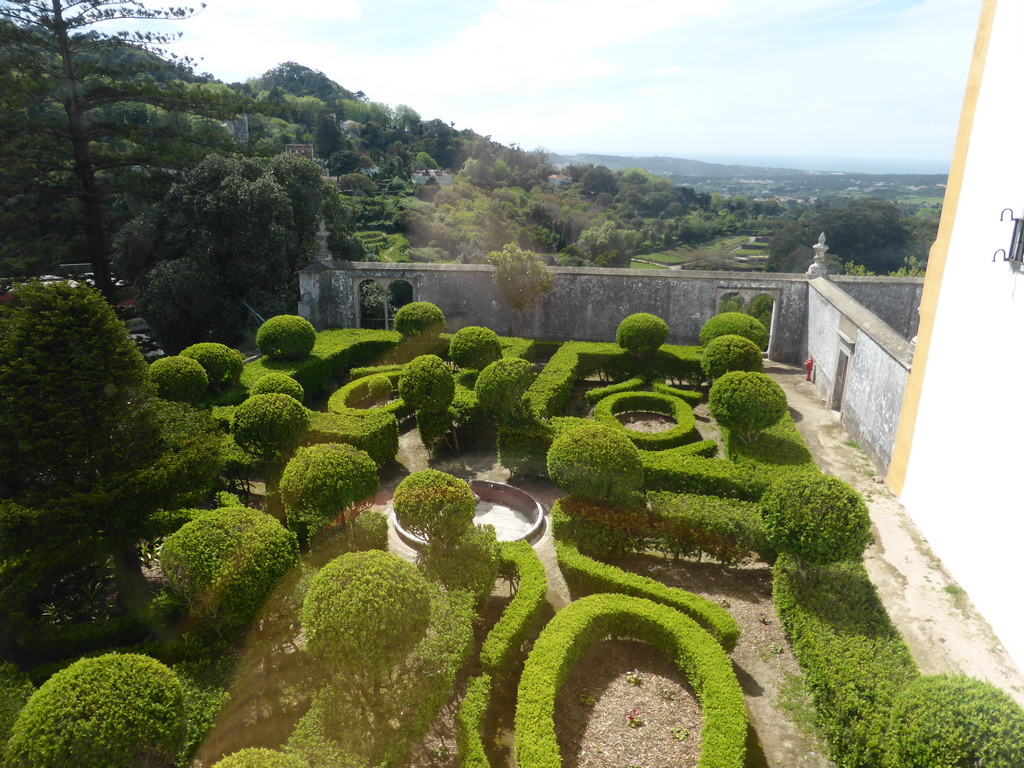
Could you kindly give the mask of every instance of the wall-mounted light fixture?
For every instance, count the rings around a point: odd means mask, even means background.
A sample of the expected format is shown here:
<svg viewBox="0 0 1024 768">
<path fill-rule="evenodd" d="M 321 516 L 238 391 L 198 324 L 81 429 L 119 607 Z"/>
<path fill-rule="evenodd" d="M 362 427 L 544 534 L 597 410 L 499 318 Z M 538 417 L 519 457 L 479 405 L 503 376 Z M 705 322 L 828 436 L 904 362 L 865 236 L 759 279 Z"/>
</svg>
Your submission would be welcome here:
<svg viewBox="0 0 1024 768">
<path fill-rule="evenodd" d="M 997 256 L 1002 253 L 1004 262 L 1009 262 L 1013 271 L 1019 270 L 1024 260 L 1024 219 L 1013 216 L 1013 212 L 1011 208 L 1006 208 L 1001 212 L 1000 221 L 1004 221 L 1005 214 L 1009 212 L 1014 223 L 1010 247 L 1008 251 L 1004 249 L 998 249 L 993 256 L 993 262 L 995 262 Z"/>
</svg>

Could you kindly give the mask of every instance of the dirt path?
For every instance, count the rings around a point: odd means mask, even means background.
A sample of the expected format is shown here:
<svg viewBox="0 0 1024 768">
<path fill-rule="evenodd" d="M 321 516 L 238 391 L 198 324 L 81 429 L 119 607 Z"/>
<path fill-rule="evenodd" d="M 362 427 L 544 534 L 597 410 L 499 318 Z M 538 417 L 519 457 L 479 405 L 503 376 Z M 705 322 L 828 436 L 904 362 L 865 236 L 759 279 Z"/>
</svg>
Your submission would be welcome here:
<svg viewBox="0 0 1024 768">
<path fill-rule="evenodd" d="M 865 496 L 871 512 L 875 542 L 865 553 L 865 565 L 889 613 L 907 643 L 922 672 L 929 674 L 951 671 L 986 680 L 1007 692 L 1024 707 L 1024 676 L 1002 648 L 992 630 L 936 556 L 907 513 L 842 426 L 837 413 L 826 407 L 813 384 L 806 381 L 803 369 L 769 362 L 765 370 L 785 389 L 791 411 L 801 434 L 820 469 L 853 485 Z"/>
</svg>

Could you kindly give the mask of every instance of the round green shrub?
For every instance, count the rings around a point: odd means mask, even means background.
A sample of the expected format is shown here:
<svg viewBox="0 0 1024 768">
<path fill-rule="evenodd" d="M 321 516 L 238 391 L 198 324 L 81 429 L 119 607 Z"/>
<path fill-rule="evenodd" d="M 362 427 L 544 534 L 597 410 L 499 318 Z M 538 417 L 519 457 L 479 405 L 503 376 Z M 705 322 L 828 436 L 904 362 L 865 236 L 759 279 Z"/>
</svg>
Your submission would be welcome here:
<svg viewBox="0 0 1024 768">
<path fill-rule="evenodd" d="M 137 654 L 108 654 L 103 656 L 81 659 L 50 677 L 31 697 L 17 718 L 4 752 L 4 768 L 147 768 L 174 764 L 184 738 L 184 711 L 182 686 L 174 672 L 155 659 Z"/>
<path fill-rule="evenodd" d="M 475 389 L 480 405 L 491 418 L 501 423 L 525 415 L 523 396 L 535 378 L 532 364 L 520 358 L 503 358 L 486 366 L 480 373 L 476 382 Z"/>
<path fill-rule="evenodd" d="M 727 334 L 713 339 L 703 348 L 701 366 L 708 379 L 716 379 L 728 372 L 735 371 L 763 372 L 762 354 L 760 348 L 747 338 L 733 334 Z"/>
<path fill-rule="evenodd" d="M 404 337 L 436 337 L 444 330 L 445 320 L 443 312 L 434 304 L 427 302 L 413 302 L 400 308 L 395 314 L 393 320 L 393 329 Z"/>
<path fill-rule="evenodd" d="M 316 342 L 316 331 L 312 324 L 304 318 L 293 315 L 279 315 L 266 320 L 257 331 L 256 340 L 257 347 L 265 355 L 273 359 L 292 360 L 302 360 L 308 356 Z"/>
<path fill-rule="evenodd" d="M 287 527 L 298 534 L 301 541 L 306 542 L 331 521 L 351 519 L 352 514 L 351 505 L 375 494 L 379 484 L 376 465 L 368 454 L 350 445 L 337 443 L 323 443 L 299 449 L 286 466 L 282 475 L 279 488 L 285 512 Z"/>
<path fill-rule="evenodd" d="M 775 480 L 763 496 L 761 502 L 761 511 L 769 543 L 780 552 L 792 555 L 803 565 L 825 565 L 860 556 L 872 538 L 870 530 L 871 522 L 868 509 L 860 494 L 848 484 L 836 478 L 813 470 L 795 473 Z"/>
<path fill-rule="evenodd" d="M 190 403 L 195 403 L 206 393 L 209 383 L 208 376 L 200 363 L 192 358 L 181 356 L 168 356 L 154 361 L 149 368 L 151 378 L 156 385 L 158 397 L 168 400 Z"/>
<path fill-rule="evenodd" d="M 308 762 L 296 755 L 282 753 L 274 750 L 263 748 L 247 748 L 227 756 L 216 763 L 213 768 L 309 768 Z"/>
<path fill-rule="evenodd" d="M 886 738 L 885 768 L 959 768 L 963 766 L 984 766 L 988 768 L 1018 768 L 1024 765 L 1024 713 L 1011 697 L 987 682 L 959 675 L 942 674 L 921 677 L 907 685 L 895 699 Z"/>
<path fill-rule="evenodd" d="M 719 424 L 734 433 L 743 441 L 748 443 L 756 440 L 761 431 L 777 423 L 787 413 L 787 401 L 783 389 L 768 376 L 762 373 L 741 371 L 735 371 L 724 374 L 715 380 L 709 392 L 708 404 L 711 414 Z"/>
<path fill-rule="evenodd" d="M 241 353 L 225 345 L 211 342 L 204 342 L 191 345 L 180 352 L 180 356 L 191 358 L 199 362 L 206 372 L 211 388 L 218 391 L 227 387 L 239 384 L 244 362 Z"/>
<path fill-rule="evenodd" d="M 619 324 L 616 334 L 616 343 L 634 355 L 643 358 L 650 356 L 667 341 L 669 329 L 664 320 L 650 313 L 637 313 L 624 318 Z"/>
<path fill-rule="evenodd" d="M 397 520 L 406 530 L 443 547 L 464 534 L 472 526 L 476 507 L 475 497 L 468 482 L 436 470 L 429 469 L 411 473 L 396 488 L 393 499 L 393 505 Z"/>
<path fill-rule="evenodd" d="M 547 467 L 549 478 L 565 492 L 587 498 L 605 500 L 617 504 L 631 504 L 643 483 L 643 470 L 638 448 L 619 430 L 595 423 L 581 426 L 563 434 L 554 440 L 547 454 Z"/>
<path fill-rule="evenodd" d="M 453 400 L 455 392 L 454 378 L 450 369 L 441 358 L 435 355 L 421 355 L 406 365 L 398 384 L 399 396 L 413 409 L 435 412 L 446 410 Z"/>
<path fill-rule="evenodd" d="M 302 403 L 304 399 L 304 390 L 301 384 L 289 375 L 273 371 L 262 376 L 250 387 L 249 395 L 274 393 L 278 393 L 287 395 Z"/>
<path fill-rule="evenodd" d="M 330 671 L 343 674 L 360 674 L 377 681 L 405 658 L 426 632 L 430 619 L 430 587 L 414 565 L 392 554 L 376 550 L 344 554 L 325 565 L 311 581 L 302 606 L 301 619 L 307 651 Z"/>
<path fill-rule="evenodd" d="M 309 426 L 309 416 L 305 408 L 294 398 L 280 393 L 254 394 L 236 408 L 231 420 L 231 433 L 242 448 L 263 460 L 271 460 L 277 455 L 295 447 Z"/>
<path fill-rule="evenodd" d="M 253 619 L 276 583 L 297 562 L 298 548 L 295 534 L 287 530 L 274 518 L 266 513 L 243 507 L 225 507 L 200 514 L 166 539 L 160 551 L 160 563 L 173 589 L 184 598 L 199 618 L 215 618 L 219 623 L 242 628 Z"/>
<path fill-rule="evenodd" d="M 449 348 L 449 357 L 461 369 L 482 370 L 488 365 L 501 358 L 501 347 L 499 338 L 495 332 L 489 328 L 474 326 L 467 326 L 456 332 L 451 340 Z"/>
<path fill-rule="evenodd" d="M 471 526 L 458 538 L 444 546 L 437 546 L 431 541 L 420 554 L 417 564 L 426 579 L 440 584 L 449 590 L 461 590 L 469 593 L 477 605 L 483 604 L 492 592 L 499 567 L 499 545 L 493 526 Z"/>
<path fill-rule="evenodd" d="M 710 318 L 702 327 L 699 334 L 700 345 L 705 346 L 717 337 L 727 335 L 739 335 L 752 341 L 762 350 L 766 348 L 768 343 L 768 332 L 763 324 L 755 318 L 745 314 L 736 312 L 725 312 Z"/>
</svg>

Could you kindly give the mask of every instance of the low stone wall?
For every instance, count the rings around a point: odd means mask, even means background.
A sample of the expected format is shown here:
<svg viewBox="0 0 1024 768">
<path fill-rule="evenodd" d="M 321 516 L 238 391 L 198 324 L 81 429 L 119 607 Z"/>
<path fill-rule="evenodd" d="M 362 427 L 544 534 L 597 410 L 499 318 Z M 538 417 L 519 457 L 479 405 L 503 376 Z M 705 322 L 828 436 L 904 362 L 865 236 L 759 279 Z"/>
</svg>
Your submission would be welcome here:
<svg viewBox="0 0 1024 768">
<path fill-rule="evenodd" d="M 842 422 L 851 435 L 884 473 L 889 467 L 913 351 L 912 345 L 880 318 L 856 301 L 835 283 L 823 278 L 808 281 L 807 354 L 815 359 L 814 381 L 821 396 L 832 408 L 840 412 Z"/>
<path fill-rule="evenodd" d="M 622 318 L 637 312 L 650 312 L 664 319 L 670 327 L 669 344 L 697 344 L 701 325 L 716 313 L 720 296 L 736 292 L 748 299 L 760 294 L 769 294 L 776 300 L 769 355 L 772 360 L 799 362 L 806 319 L 807 281 L 802 275 L 753 274 L 738 272 L 691 272 L 671 270 L 552 268 L 555 277 L 551 290 L 529 307 L 522 325 L 492 280 L 493 269 L 488 265 L 421 265 L 348 262 L 315 263 L 300 272 L 300 314 L 310 320 L 318 330 L 330 327 L 359 327 L 357 288 L 363 280 L 391 281 L 404 280 L 412 285 L 415 300 L 432 302 L 443 308 L 450 332 L 467 325 L 485 325 L 504 335 L 517 335 L 546 340 L 611 341 Z"/>
</svg>

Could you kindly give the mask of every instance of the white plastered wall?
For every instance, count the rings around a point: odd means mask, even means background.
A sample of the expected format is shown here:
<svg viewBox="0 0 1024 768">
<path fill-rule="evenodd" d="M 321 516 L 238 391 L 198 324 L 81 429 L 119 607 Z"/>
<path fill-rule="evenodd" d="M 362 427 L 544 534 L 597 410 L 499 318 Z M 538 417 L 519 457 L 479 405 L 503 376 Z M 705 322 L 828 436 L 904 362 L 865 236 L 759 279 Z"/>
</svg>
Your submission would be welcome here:
<svg viewBox="0 0 1024 768">
<path fill-rule="evenodd" d="M 930 544 L 991 625 L 1018 665 L 1024 667 L 1024 507 L 1024 270 L 1015 274 L 1003 261 L 992 262 L 993 251 L 1009 247 L 1013 222 L 999 222 L 1000 211 L 1010 206 L 1017 217 L 1024 216 L 1024 95 L 1020 85 L 1024 31 L 1024 1 L 999 0 L 995 5 L 992 29 L 963 166 L 963 176 L 936 305 L 933 326 L 900 499 Z M 972 118 L 966 106 L 964 120 Z"/>
</svg>

